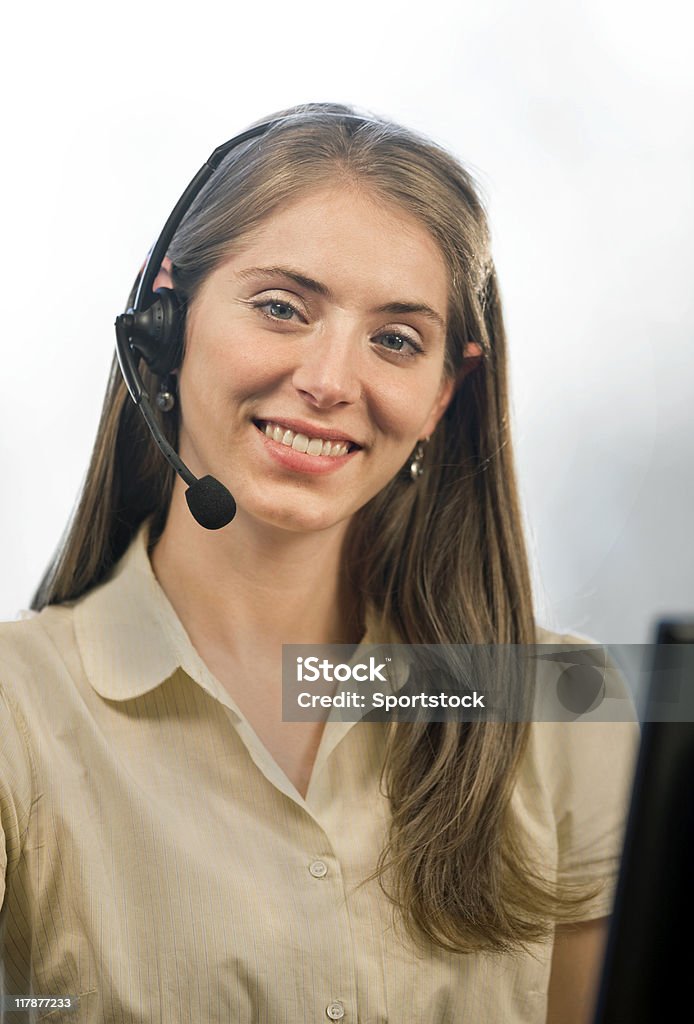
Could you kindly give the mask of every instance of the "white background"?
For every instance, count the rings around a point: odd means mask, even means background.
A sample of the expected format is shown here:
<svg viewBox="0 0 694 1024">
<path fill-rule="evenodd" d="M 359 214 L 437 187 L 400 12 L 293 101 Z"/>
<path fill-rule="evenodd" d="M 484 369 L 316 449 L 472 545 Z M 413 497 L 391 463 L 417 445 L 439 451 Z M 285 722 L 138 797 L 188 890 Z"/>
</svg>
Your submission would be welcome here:
<svg viewBox="0 0 694 1024">
<path fill-rule="evenodd" d="M 550 625 L 575 629 L 608 643 L 644 642 L 657 614 L 694 610 L 694 559 L 691 522 L 694 493 L 694 314 L 692 300 L 694 97 L 688 4 L 593 0 L 435 4 L 269 2 L 246 4 L 120 2 L 112 7 L 70 1 L 26 5 L 6 19 L 2 59 L 2 356 L 0 388 L 0 619 L 26 606 L 69 516 L 91 449 L 112 352 L 114 316 L 121 311 L 132 279 L 176 198 L 212 149 L 255 119 L 300 101 L 349 101 L 417 128 L 446 145 L 477 174 L 489 206 L 510 338 L 516 452 L 541 618 Z"/>
</svg>

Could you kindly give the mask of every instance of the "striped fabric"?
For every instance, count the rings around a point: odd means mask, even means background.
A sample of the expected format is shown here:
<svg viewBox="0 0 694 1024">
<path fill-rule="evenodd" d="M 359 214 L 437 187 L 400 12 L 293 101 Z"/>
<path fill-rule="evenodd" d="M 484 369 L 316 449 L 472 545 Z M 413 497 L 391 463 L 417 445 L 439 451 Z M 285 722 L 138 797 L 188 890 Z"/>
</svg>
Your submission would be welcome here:
<svg viewBox="0 0 694 1024">
<path fill-rule="evenodd" d="M 7 624 L 0 630 L 0 923 L 3 995 L 79 996 L 78 1010 L 35 1010 L 33 1018 L 89 1024 L 251 1024 L 314 1024 L 335 1019 L 363 1024 L 442 1024 L 446 1022 L 543 1023 L 552 944 L 539 944 L 525 954 L 460 956 L 412 946 L 377 882 L 368 881 L 387 829 L 388 807 L 378 788 L 385 727 L 375 723 L 328 723 L 305 798 L 300 796 L 195 651 L 151 571 L 144 527 L 110 580 L 71 606 L 52 607 L 30 620 Z M 545 725 L 535 725 L 512 799 L 523 828 L 551 872 L 580 881 L 603 880 L 603 889 L 586 910 L 586 919 L 609 914 L 635 748 L 636 726 L 615 724 Z M 4 1016 L 27 1024 L 29 1013 Z"/>
</svg>

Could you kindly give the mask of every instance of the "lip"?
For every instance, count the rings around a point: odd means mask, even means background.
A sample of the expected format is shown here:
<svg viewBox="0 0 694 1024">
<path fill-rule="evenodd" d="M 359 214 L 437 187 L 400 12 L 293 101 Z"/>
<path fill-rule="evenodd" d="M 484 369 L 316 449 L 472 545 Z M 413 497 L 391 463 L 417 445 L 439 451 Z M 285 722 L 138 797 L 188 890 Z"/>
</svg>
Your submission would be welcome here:
<svg viewBox="0 0 694 1024">
<path fill-rule="evenodd" d="M 276 463 L 289 470 L 299 473 L 311 475 L 326 475 L 337 471 L 358 455 L 362 448 L 357 447 L 340 456 L 314 456 L 303 453 L 270 438 L 266 435 L 258 424 L 268 422 L 274 422 L 281 426 L 287 426 L 289 430 L 295 428 L 288 426 L 291 421 L 281 420 L 257 420 L 253 422 L 254 428 L 253 432 L 264 447 L 266 454 Z M 349 440 L 342 435 L 336 435 L 334 440 Z M 316 436 L 329 436 L 316 434 Z"/>
<path fill-rule="evenodd" d="M 311 438 L 321 438 L 325 440 L 349 442 L 359 448 L 364 447 L 350 435 L 330 428 L 324 425 L 312 424 L 302 420 L 281 418 L 271 416 L 253 418 L 256 425 L 261 424 L 273 423 L 291 430 L 295 433 L 301 433 Z"/>
</svg>

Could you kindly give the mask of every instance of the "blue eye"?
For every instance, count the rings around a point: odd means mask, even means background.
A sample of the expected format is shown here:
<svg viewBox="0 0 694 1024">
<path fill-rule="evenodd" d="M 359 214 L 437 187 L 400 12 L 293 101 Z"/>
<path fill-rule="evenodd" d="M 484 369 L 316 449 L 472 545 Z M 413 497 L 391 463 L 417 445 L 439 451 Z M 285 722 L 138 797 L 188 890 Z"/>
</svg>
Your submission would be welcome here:
<svg viewBox="0 0 694 1024">
<path fill-rule="evenodd" d="M 406 358 L 411 358 L 416 354 L 422 351 L 421 346 L 408 336 L 398 332 L 385 332 L 377 336 L 377 339 L 388 342 L 380 346 L 388 351 Z M 410 351 L 406 351 L 408 346 Z"/>
<path fill-rule="evenodd" d="M 299 321 L 306 323 L 306 319 L 302 312 L 294 305 L 286 300 L 274 297 L 249 301 L 249 305 L 253 308 L 259 310 L 266 319 L 277 322 L 292 323 Z"/>
<path fill-rule="evenodd" d="M 270 300 L 256 306 L 262 309 L 268 308 L 269 312 L 265 314 L 271 318 L 281 320 L 291 320 L 296 310 L 292 305 L 286 302 L 275 300 Z"/>
</svg>

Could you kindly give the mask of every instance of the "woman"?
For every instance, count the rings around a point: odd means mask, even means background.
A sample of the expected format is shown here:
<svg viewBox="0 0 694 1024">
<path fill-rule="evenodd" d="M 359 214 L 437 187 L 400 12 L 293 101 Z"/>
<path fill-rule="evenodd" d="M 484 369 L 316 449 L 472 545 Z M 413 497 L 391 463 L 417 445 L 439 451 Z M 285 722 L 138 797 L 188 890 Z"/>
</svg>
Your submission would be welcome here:
<svg viewBox="0 0 694 1024">
<path fill-rule="evenodd" d="M 587 1021 L 616 867 L 634 735 L 606 725 L 285 722 L 281 714 L 281 645 L 396 641 L 417 644 L 558 642 L 535 625 L 509 438 L 504 329 L 484 213 L 469 175 L 444 150 L 396 125 L 357 117 L 349 107 L 315 104 L 286 111 L 262 137 L 235 148 L 205 186 L 176 232 L 153 286 L 174 290 L 185 311 L 184 349 L 169 376 L 142 372 L 166 436 L 195 475 L 212 475 L 233 488 L 238 514 L 224 530 L 206 531 L 190 516 L 181 481 L 160 457 L 114 366 L 87 481 L 70 530 L 35 599 L 36 618 L 4 627 L 0 684 L 4 744 L 0 777 L 5 866 L 5 982 L 7 991 L 80 997 L 71 1020 L 92 1021 Z"/>
</svg>

